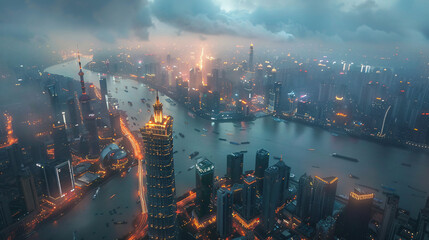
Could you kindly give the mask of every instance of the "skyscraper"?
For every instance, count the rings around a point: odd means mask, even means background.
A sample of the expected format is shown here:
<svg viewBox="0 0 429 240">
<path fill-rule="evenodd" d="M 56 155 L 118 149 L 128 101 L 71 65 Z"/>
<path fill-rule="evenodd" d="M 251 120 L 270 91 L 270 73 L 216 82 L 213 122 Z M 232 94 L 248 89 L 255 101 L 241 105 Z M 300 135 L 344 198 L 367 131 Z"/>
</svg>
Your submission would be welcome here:
<svg viewBox="0 0 429 240">
<path fill-rule="evenodd" d="M 262 194 L 262 190 L 264 178 L 264 173 L 266 168 L 267 169 L 269 165 L 269 153 L 267 150 L 263 149 L 259 149 L 256 153 L 255 168 L 255 175 L 257 182 L 257 192 L 260 194 Z"/>
<path fill-rule="evenodd" d="M 308 218 L 310 214 L 310 206 L 312 198 L 313 184 L 313 180 L 311 176 L 306 176 L 308 175 L 304 174 L 300 177 L 297 193 L 297 204 L 295 214 L 300 218 L 303 220 Z"/>
<path fill-rule="evenodd" d="M 332 215 L 334 207 L 338 178 L 334 177 L 321 178 L 315 175 L 313 186 L 313 197 L 312 197 L 310 218 L 311 222 L 316 223 L 325 218 Z"/>
<path fill-rule="evenodd" d="M 265 170 L 264 179 L 263 193 L 262 212 L 262 224 L 263 228 L 266 232 L 270 232 L 274 228 L 275 220 L 275 212 L 277 207 L 277 203 L 279 198 L 279 194 L 281 190 L 281 180 L 278 166 L 271 166 Z"/>
<path fill-rule="evenodd" d="M 368 226 L 371 216 L 371 211 L 374 197 L 373 193 L 369 194 L 365 194 L 357 191 L 350 193 L 348 202 L 343 212 L 339 218 L 338 235 L 346 239 L 354 240 L 358 240 L 365 239 L 368 233 Z"/>
<path fill-rule="evenodd" d="M 217 192 L 217 217 L 216 215 L 217 229 L 218 233 L 221 238 L 225 238 L 229 237 L 232 233 L 232 211 L 233 213 L 232 207 L 233 203 L 232 196 L 232 192 L 227 189 L 223 188 L 220 188 Z"/>
<path fill-rule="evenodd" d="M 53 199 L 57 199 L 62 197 L 66 194 L 74 190 L 75 186 L 74 178 L 73 169 L 71 165 L 70 160 L 57 160 L 44 164 L 43 168 L 48 195 Z"/>
<path fill-rule="evenodd" d="M 204 159 L 196 164 L 196 198 L 197 214 L 199 218 L 206 216 L 207 214 L 211 212 L 211 208 L 209 207 L 212 194 L 213 190 L 214 172 L 214 166 L 212 162 L 206 159 Z"/>
<path fill-rule="evenodd" d="M 154 112 L 149 121 L 141 130 L 144 142 L 147 173 L 147 188 L 148 222 L 148 234 L 150 239 L 174 239 L 176 236 L 176 213 L 175 190 L 174 164 L 173 155 L 173 118 L 170 116 L 164 116 L 162 108 L 164 106 L 160 102 L 157 93 L 155 104 L 153 106 Z"/>
<path fill-rule="evenodd" d="M 115 138 L 118 138 L 122 136 L 122 134 L 120 122 L 120 113 L 114 110 L 109 113 L 110 122 L 110 126 L 112 133 Z"/>
<path fill-rule="evenodd" d="M 429 239 L 429 198 L 428 196 L 425 207 L 419 212 L 419 214 L 417 224 L 417 235 L 416 239 L 419 240 L 425 240 Z"/>
<path fill-rule="evenodd" d="M 243 153 L 237 152 L 226 155 L 228 156 L 227 157 L 227 177 L 231 179 L 232 184 L 239 183 L 240 181 L 241 176 L 243 172 L 243 157 L 244 157 Z"/>
<path fill-rule="evenodd" d="M 381 222 L 381 227 L 378 234 L 378 239 L 391 239 L 391 236 L 396 217 L 397 209 L 398 211 L 399 198 L 400 197 L 395 194 L 388 194 L 384 210 L 382 224 Z"/>
<path fill-rule="evenodd" d="M 81 106 L 82 116 L 86 116 L 91 113 L 90 101 L 90 97 L 89 96 L 86 92 L 85 84 L 84 79 L 84 73 L 83 73 L 81 64 L 80 55 L 78 51 L 78 58 L 79 70 L 78 74 L 80 78 L 80 81 L 82 94 L 79 99 Z"/>
<path fill-rule="evenodd" d="M 250 46 L 249 57 L 249 61 L 248 70 L 251 72 L 253 72 L 254 67 L 253 64 L 253 57 L 254 53 L 253 50 L 254 46 L 253 48 L 253 42 Z"/>
<path fill-rule="evenodd" d="M 34 180 L 33 176 L 32 176 L 29 168 L 28 167 L 21 170 L 20 178 L 20 182 L 21 192 L 24 198 L 25 205 L 28 212 L 32 212 L 34 210 L 38 210 L 39 206 L 38 197 Z"/>
<path fill-rule="evenodd" d="M 256 187 L 257 183 L 255 177 L 251 175 L 249 175 L 245 177 L 243 182 L 244 182 L 243 190 L 242 195 L 243 193 L 243 201 L 242 214 L 245 219 L 248 220 L 252 219 L 256 214 Z"/>
<path fill-rule="evenodd" d="M 97 125 L 95 114 L 92 113 L 86 116 L 86 121 L 85 125 L 88 132 L 89 148 L 89 157 L 94 158 L 98 158 L 100 153 L 99 141 Z"/>
<path fill-rule="evenodd" d="M 66 131 L 65 126 L 62 122 L 57 122 L 53 124 L 53 131 L 54 151 L 54 155 L 56 160 L 61 161 L 71 160 L 70 145 L 68 140 Z"/>
<path fill-rule="evenodd" d="M 283 162 L 282 159 L 276 163 L 275 166 L 278 167 L 279 171 L 280 179 L 280 190 L 279 197 L 277 205 L 278 207 L 284 204 L 289 196 L 289 181 L 291 168 L 284 163 L 284 160 Z"/>
</svg>

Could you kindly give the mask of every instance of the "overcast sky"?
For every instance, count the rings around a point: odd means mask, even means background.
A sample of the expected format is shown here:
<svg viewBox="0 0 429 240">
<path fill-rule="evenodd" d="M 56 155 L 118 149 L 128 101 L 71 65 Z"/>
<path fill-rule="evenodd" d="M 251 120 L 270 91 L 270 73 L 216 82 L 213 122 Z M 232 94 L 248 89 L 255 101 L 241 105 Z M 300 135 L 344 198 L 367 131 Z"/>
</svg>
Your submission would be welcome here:
<svg viewBox="0 0 429 240">
<path fill-rule="evenodd" d="M 67 46 L 79 43 L 85 47 L 85 43 L 114 45 L 122 41 L 154 41 L 157 37 L 168 36 L 184 37 L 189 36 L 197 37 L 201 40 L 213 38 L 229 37 L 272 42 L 314 42 L 334 45 L 339 44 L 355 46 L 360 44 L 394 46 L 410 46 L 427 49 L 429 45 L 429 19 L 428 14 L 429 0 L 148 0 L 0 0 L 0 50 L 18 52 L 41 49 L 47 46 Z M 23 56 L 16 53 L 17 58 Z"/>
</svg>

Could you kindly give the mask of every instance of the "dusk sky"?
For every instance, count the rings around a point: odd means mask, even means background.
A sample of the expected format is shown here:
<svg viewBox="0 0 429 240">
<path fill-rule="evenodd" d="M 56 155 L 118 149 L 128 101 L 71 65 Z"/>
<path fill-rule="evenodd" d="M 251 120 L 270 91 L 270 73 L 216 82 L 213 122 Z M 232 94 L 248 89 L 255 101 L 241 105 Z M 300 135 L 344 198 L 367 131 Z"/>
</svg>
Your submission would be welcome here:
<svg viewBox="0 0 429 240">
<path fill-rule="evenodd" d="M 151 41 L 163 36 L 174 36 L 176 41 L 189 37 L 198 40 L 210 40 L 220 36 L 225 39 L 232 37 L 247 41 L 264 41 L 282 43 L 310 42 L 336 46 L 341 45 L 351 47 L 364 45 L 369 46 L 397 46 L 427 48 L 429 44 L 429 19 L 427 13 L 429 2 L 424 0 L 394 0 L 390 1 L 378 0 L 328 0 L 324 1 L 314 0 L 257 0 L 253 1 L 239 0 L 235 1 L 225 0 L 190 0 L 186 1 L 164 0 L 149 1 L 141 0 L 131 0 L 126 2 L 119 0 L 96 0 L 92 1 L 80 0 L 54 0 L 27 1 L 4 0 L 0 4 L 0 38 L 2 52 L 6 49 L 15 53 L 25 50 L 41 48 L 48 46 L 55 50 L 56 46 L 64 48 L 74 48 L 79 41 L 82 46 L 109 46 L 130 41 Z"/>
</svg>

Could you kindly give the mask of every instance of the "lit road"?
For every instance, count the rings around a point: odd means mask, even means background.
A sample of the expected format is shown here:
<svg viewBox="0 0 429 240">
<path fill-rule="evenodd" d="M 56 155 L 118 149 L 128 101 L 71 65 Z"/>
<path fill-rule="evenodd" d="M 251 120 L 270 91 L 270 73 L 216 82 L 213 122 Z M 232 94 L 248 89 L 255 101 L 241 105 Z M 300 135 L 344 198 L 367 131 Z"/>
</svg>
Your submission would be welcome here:
<svg viewBox="0 0 429 240">
<path fill-rule="evenodd" d="M 146 171 L 145 167 L 143 164 L 143 156 L 140 145 L 131 132 L 123 119 L 124 118 L 120 118 L 121 130 L 123 134 L 128 140 L 132 144 L 135 159 L 137 159 L 138 163 L 138 183 L 139 194 L 142 212 L 138 219 L 138 223 L 134 231 L 129 238 L 130 240 L 139 239 L 145 236 L 147 232 L 147 208 L 145 196 L 146 196 L 146 183 L 145 185 Z"/>
</svg>

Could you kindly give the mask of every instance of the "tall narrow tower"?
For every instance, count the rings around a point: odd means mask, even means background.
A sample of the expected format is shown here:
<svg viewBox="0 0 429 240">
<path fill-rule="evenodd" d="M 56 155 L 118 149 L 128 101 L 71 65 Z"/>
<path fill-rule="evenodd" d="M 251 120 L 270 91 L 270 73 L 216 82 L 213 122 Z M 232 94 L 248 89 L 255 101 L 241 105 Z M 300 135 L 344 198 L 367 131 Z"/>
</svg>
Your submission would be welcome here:
<svg viewBox="0 0 429 240">
<path fill-rule="evenodd" d="M 159 102 L 158 92 L 154 106 L 154 113 L 151 117 L 149 122 L 140 130 L 143 137 L 145 149 L 145 156 L 147 171 L 148 233 L 150 239 L 174 239 L 176 236 L 176 213 L 175 190 L 175 185 L 173 151 L 173 139 L 172 135 L 173 129 L 173 118 L 170 116 L 164 116 L 162 110 L 163 105 Z"/>
<path fill-rule="evenodd" d="M 249 64 L 248 68 L 250 72 L 253 72 L 254 68 L 253 63 L 253 42 L 250 46 L 249 59 Z"/>
<path fill-rule="evenodd" d="M 81 63 L 79 50 L 78 53 L 78 58 L 79 70 L 78 74 L 80 78 L 80 79 L 82 94 L 79 99 L 80 102 L 82 107 L 82 115 L 85 120 L 85 117 L 89 115 L 91 111 L 90 104 L 90 98 L 88 94 L 86 92 L 84 78 L 84 72 L 83 74 Z"/>
</svg>

